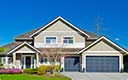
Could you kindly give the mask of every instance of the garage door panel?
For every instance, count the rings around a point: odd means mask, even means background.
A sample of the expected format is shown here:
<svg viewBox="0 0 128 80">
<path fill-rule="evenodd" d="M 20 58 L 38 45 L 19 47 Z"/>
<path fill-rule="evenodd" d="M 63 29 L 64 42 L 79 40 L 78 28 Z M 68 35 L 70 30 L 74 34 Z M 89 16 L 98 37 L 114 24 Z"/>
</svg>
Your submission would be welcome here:
<svg viewBox="0 0 128 80">
<path fill-rule="evenodd" d="M 69 71 L 73 72 L 74 71 L 78 71 L 76 72 L 80 71 L 80 60 L 79 56 L 73 56 L 69 57 L 65 57 L 65 65 L 64 63 L 65 67 L 65 71 Z"/>
<path fill-rule="evenodd" d="M 89 72 L 119 72 L 119 57 L 117 56 L 87 56 L 86 59 L 86 71 Z"/>
</svg>

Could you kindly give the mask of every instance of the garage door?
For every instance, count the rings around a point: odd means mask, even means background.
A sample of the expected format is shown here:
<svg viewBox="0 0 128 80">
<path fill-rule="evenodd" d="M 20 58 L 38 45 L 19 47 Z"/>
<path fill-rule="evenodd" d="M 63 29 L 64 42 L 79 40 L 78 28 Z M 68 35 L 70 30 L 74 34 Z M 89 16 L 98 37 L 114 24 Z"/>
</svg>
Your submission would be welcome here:
<svg viewBox="0 0 128 80">
<path fill-rule="evenodd" d="M 87 56 L 86 59 L 86 71 L 89 72 L 119 72 L 119 57 L 117 56 Z"/>
<path fill-rule="evenodd" d="M 65 62 L 64 67 L 65 65 L 64 69 L 65 67 L 65 71 L 72 72 L 79 72 L 80 70 L 80 57 L 76 56 L 75 57 L 73 56 L 71 57 L 65 57 Z"/>
</svg>

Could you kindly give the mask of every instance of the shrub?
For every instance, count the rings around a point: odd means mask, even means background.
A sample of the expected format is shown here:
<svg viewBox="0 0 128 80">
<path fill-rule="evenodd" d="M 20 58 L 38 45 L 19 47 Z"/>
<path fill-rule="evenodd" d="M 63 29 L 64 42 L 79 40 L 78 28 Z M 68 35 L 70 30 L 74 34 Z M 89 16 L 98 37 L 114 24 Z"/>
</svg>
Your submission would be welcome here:
<svg viewBox="0 0 128 80">
<path fill-rule="evenodd" d="M 0 63 L 0 69 L 4 68 L 2 63 Z"/>
<path fill-rule="evenodd" d="M 49 73 L 53 74 L 54 67 L 49 65 L 48 67 L 47 65 L 47 72 L 51 72 Z"/>
<path fill-rule="evenodd" d="M 4 64 L 0 63 L 0 67 L 4 66 L 2 65 Z"/>
<path fill-rule="evenodd" d="M 29 68 L 23 70 L 24 73 L 33 74 L 37 73 L 37 69 Z"/>
<path fill-rule="evenodd" d="M 36 73 L 41 74 L 45 74 L 47 72 L 47 68 L 49 68 L 45 65 L 41 65 L 40 67 L 39 65 L 38 72 Z"/>
<path fill-rule="evenodd" d="M 17 74 L 22 73 L 21 69 L 14 68 L 16 69 L 0 69 L 0 74 Z"/>
<path fill-rule="evenodd" d="M 62 69 L 61 68 L 60 65 L 55 65 L 54 68 L 55 71 L 58 72 Z"/>
</svg>

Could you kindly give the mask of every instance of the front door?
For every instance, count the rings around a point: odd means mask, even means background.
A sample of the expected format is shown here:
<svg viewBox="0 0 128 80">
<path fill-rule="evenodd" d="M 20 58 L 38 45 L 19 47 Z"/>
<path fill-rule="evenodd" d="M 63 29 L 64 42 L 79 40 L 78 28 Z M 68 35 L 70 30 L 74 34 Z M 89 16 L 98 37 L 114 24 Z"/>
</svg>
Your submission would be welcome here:
<svg viewBox="0 0 128 80">
<path fill-rule="evenodd" d="M 26 68 L 31 68 L 31 56 L 26 56 Z"/>
</svg>

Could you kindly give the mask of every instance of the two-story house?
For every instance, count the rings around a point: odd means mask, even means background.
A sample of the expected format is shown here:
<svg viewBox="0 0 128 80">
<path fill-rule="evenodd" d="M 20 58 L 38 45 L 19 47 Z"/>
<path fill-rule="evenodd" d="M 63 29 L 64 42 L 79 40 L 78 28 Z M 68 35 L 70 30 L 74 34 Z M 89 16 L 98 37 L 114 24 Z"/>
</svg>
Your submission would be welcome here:
<svg viewBox="0 0 128 80">
<path fill-rule="evenodd" d="M 61 67 L 63 70 L 64 71 L 78 71 L 93 72 L 120 72 L 123 68 L 123 54 L 127 53 L 127 51 L 104 36 L 102 36 L 100 37 L 92 33 L 81 29 L 75 26 L 63 18 L 62 17 L 58 17 L 46 25 L 42 27 L 24 34 L 20 35 L 15 37 L 15 42 L 13 42 L 2 47 L 6 47 L 8 50 L 5 52 L 0 54 L 2 62 L 5 66 L 8 65 L 12 66 L 13 64 L 13 67 L 18 68 L 24 69 L 27 68 L 35 68 L 43 64 L 46 65 L 48 64 L 48 61 L 46 57 L 42 56 L 45 52 L 46 49 L 50 49 L 59 48 L 63 49 L 62 54 L 64 54 L 66 55 L 61 58 Z"/>
</svg>

